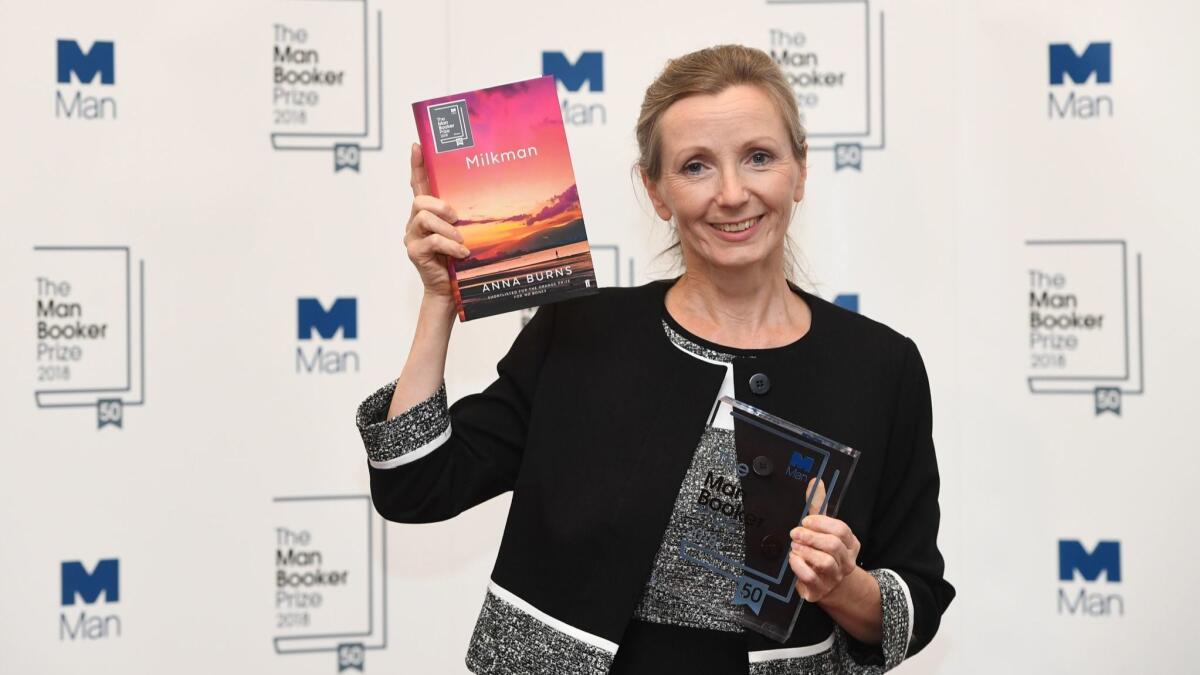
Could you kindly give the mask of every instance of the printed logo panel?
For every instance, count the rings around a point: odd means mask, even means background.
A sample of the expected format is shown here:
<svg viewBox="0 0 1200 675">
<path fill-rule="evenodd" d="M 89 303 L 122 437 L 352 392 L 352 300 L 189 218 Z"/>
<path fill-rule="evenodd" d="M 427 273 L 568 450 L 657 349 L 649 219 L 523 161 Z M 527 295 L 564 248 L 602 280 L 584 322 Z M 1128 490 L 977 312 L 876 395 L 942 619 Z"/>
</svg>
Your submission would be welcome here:
<svg viewBox="0 0 1200 675">
<path fill-rule="evenodd" d="M 35 403 L 41 409 L 95 408 L 98 428 L 123 426 L 125 407 L 145 404 L 144 263 L 133 259 L 127 246 L 40 246 L 34 248 L 37 267 L 35 302 Z"/>
<path fill-rule="evenodd" d="M 1144 357 L 1142 315 L 1141 256 L 1137 253 L 1131 266 L 1125 240 L 1031 240 L 1026 242 L 1028 298 L 1029 369 L 1026 377 L 1032 394 L 1088 395 L 1094 398 L 1096 415 L 1106 412 L 1120 415 L 1123 396 L 1144 393 Z"/>
<path fill-rule="evenodd" d="M 293 0 L 277 3 L 277 19 L 271 26 L 273 44 L 271 145 L 273 149 L 291 154 L 330 153 L 334 159 L 334 173 L 346 169 L 359 172 L 362 153 L 383 150 L 383 131 L 382 12 L 370 9 L 368 1 L 348 2 L 340 0 L 310 0 L 299 2 Z"/>
<path fill-rule="evenodd" d="M 387 648 L 386 532 L 384 522 L 376 513 L 368 495 L 279 497 L 273 501 L 274 581 L 272 590 L 274 598 L 274 651 L 281 655 L 333 654 L 339 672 L 349 669 L 364 670 L 367 651 Z"/>
<path fill-rule="evenodd" d="M 431 105 L 427 109 L 435 145 L 435 151 L 439 153 L 454 150 L 474 147 L 474 138 L 471 128 L 466 99 L 460 99 L 455 101 Z"/>
</svg>

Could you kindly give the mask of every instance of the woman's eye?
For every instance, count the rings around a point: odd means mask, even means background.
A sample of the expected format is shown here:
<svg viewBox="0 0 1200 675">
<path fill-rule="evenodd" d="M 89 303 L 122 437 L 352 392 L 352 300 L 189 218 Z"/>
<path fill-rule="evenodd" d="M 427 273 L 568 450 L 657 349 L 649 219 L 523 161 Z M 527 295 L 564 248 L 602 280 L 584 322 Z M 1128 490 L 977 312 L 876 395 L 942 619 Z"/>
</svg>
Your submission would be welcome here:
<svg viewBox="0 0 1200 675">
<path fill-rule="evenodd" d="M 771 158 L 770 154 L 764 151 L 755 151 L 750 158 L 753 163 L 759 165 L 765 164 L 769 162 Z"/>
<path fill-rule="evenodd" d="M 684 174 L 692 175 L 696 175 L 703 169 L 703 165 L 697 161 L 692 161 L 684 165 L 682 169 Z"/>
</svg>

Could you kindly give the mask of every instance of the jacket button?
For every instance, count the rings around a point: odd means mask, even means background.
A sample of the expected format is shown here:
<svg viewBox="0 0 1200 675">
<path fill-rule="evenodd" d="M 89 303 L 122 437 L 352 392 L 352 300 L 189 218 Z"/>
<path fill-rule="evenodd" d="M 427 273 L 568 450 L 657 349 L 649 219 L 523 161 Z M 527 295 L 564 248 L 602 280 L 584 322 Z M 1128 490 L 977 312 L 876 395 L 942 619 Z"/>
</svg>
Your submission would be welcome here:
<svg viewBox="0 0 1200 675">
<path fill-rule="evenodd" d="M 769 476 L 773 470 L 773 463 L 769 457 L 763 456 L 757 456 L 752 463 L 754 472 L 758 475 L 764 477 Z"/>
<path fill-rule="evenodd" d="M 757 373 L 752 376 L 749 381 L 750 391 L 761 396 L 765 394 L 770 390 L 770 380 L 764 373 Z"/>
<path fill-rule="evenodd" d="M 765 536 L 762 540 L 760 546 L 760 550 L 766 555 L 770 557 L 775 557 L 780 555 L 784 549 L 783 537 L 779 535 L 774 534 Z"/>
</svg>

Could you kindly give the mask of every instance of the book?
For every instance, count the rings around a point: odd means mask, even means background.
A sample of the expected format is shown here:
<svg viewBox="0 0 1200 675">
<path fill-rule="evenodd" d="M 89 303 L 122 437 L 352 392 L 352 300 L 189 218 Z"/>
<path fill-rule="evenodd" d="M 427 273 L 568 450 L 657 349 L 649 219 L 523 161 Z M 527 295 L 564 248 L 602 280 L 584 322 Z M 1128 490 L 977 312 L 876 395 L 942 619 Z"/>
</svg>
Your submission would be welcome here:
<svg viewBox="0 0 1200 675">
<path fill-rule="evenodd" d="M 598 292 L 582 211 L 553 75 L 427 100 L 412 104 L 431 193 L 453 206 L 460 219 L 455 224 L 471 254 L 465 259 L 448 258 L 449 275 L 461 322 Z"/>
</svg>

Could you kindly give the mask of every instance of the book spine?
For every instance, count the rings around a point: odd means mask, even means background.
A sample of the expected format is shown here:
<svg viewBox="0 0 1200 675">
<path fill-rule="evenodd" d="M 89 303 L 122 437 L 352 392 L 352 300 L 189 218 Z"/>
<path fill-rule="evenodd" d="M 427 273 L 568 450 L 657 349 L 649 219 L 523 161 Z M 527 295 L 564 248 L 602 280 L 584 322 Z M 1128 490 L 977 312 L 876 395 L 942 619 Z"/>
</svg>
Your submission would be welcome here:
<svg viewBox="0 0 1200 675">
<path fill-rule="evenodd" d="M 420 140 L 423 162 L 431 195 L 440 198 L 440 193 L 437 186 L 436 155 L 433 145 L 432 129 L 429 127 L 428 114 L 422 115 L 419 107 L 413 106 Z M 460 322 L 466 321 L 465 313 L 455 267 L 455 260 L 452 256 L 446 255 L 446 264 L 450 283 Z"/>
</svg>

